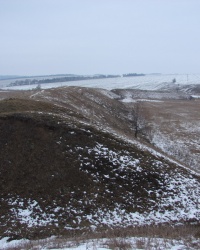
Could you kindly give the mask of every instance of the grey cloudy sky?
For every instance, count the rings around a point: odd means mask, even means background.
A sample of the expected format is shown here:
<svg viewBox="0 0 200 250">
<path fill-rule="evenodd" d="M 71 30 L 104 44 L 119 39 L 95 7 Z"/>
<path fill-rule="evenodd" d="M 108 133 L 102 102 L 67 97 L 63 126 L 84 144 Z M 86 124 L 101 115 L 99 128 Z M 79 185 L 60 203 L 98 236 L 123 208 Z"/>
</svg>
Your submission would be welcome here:
<svg viewBox="0 0 200 250">
<path fill-rule="evenodd" d="M 118 74 L 134 72 L 139 73 L 191 73 L 195 74 L 200 73 L 200 1 L 196 0 L 0 0 L 0 75 L 10 74 L 27 75 L 56 74 L 60 73 L 89 74 L 103 73 L 108 74 Z"/>
</svg>

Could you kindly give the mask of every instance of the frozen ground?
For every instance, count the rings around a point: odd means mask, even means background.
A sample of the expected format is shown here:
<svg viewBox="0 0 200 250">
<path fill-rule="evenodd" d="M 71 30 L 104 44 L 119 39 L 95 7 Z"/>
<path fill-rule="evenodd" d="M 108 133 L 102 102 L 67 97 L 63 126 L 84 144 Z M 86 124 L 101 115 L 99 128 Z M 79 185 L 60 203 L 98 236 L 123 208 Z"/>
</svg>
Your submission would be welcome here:
<svg viewBox="0 0 200 250">
<path fill-rule="evenodd" d="M 175 77 L 176 81 L 176 84 L 182 85 L 193 84 L 200 84 L 200 75 L 188 74 L 190 75 L 184 74 L 174 74 L 164 75 L 148 75 L 136 77 L 120 77 L 116 78 L 98 79 L 87 80 L 64 82 L 43 84 L 40 86 L 44 89 L 65 86 L 78 86 L 85 87 L 102 88 L 112 90 L 110 89 L 129 88 L 148 90 L 154 90 L 161 89 L 168 84 L 171 88 L 172 81 Z M 12 79 L 13 80 L 0 80 L 0 88 L 4 89 L 17 90 L 25 90 L 32 89 L 37 87 L 37 85 L 29 85 L 19 86 L 7 87 L 9 83 L 16 81 Z"/>
</svg>

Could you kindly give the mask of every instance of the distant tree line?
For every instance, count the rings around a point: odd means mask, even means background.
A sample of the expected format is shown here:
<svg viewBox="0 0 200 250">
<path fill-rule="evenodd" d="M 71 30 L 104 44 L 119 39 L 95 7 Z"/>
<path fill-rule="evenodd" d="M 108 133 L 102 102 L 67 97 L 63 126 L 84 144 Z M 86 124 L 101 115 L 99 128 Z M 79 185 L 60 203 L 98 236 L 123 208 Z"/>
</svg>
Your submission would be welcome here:
<svg viewBox="0 0 200 250">
<path fill-rule="evenodd" d="M 120 77 L 120 75 L 108 75 L 98 74 L 100 75 L 88 76 L 71 76 L 55 78 L 43 79 L 40 80 L 34 79 L 16 80 L 16 81 L 9 84 L 8 86 L 12 86 L 29 85 L 33 85 L 38 84 L 38 85 L 46 83 L 66 82 L 71 81 L 87 80 L 94 79 L 112 78 Z"/>
<path fill-rule="evenodd" d="M 145 76 L 145 74 L 141 73 L 140 74 L 134 73 L 129 73 L 127 74 L 123 74 L 123 77 L 128 77 L 141 76 Z"/>
</svg>

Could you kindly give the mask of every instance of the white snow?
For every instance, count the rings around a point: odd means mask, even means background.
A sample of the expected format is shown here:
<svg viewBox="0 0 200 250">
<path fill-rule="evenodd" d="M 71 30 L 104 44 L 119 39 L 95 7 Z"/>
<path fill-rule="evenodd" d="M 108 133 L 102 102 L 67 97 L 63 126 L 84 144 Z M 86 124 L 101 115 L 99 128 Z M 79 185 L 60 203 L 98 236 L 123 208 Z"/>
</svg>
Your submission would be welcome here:
<svg viewBox="0 0 200 250">
<path fill-rule="evenodd" d="M 193 98 L 198 99 L 200 98 L 200 96 L 198 95 L 192 95 Z"/>
</svg>

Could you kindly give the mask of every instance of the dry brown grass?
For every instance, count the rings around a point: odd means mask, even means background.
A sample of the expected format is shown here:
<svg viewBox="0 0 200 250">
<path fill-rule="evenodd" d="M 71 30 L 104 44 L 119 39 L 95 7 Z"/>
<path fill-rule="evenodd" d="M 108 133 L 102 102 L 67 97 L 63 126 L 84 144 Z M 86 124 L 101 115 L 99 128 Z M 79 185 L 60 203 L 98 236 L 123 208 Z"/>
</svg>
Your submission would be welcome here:
<svg viewBox="0 0 200 250">
<path fill-rule="evenodd" d="M 158 249 L 168 249 L 169 245 L 174 246 L 178 240 L 185 248 L 183 249 L 200 249 L 200 231 L 199 225 L 193 226 L 179 226 L 175 227 L 164 225 L 162 226 L 151 226 L 131 228 L 118 228 L 105 230 L 104 232 L 94 232 L 90 231 L 80 235 L 63 236 L 50 238 L 42 240 L 32 241 L 26 242 L 14 247 L 6 248 L 6 250 L 22 250 L 20 249 L 29 250 L 31 249 L 38 250 L 42 248 L 53 249 L 74 248 L 82 244 L 86 243 L 86 249 L 98 249 L 97 244 L 103 240 L 101 246 L 110 249 L 127 250 L 136 248 L 153 250 Z M 132 239 L 135 237 L 135 240 Z"/>
<path fill-rule="evenodd" d="M 154 135 L 159 133 L 165 139 L 165 143 L 170 146 L 166 149 L 166 153 L 170 154 L 178 160 L 182 162 L 195 170 L 200 171 L 200 156 L 199 152 L 200 124 L 200 118 L 199 114 L 200 106 L 200 100 L 191 101 L 187 100 L 170 100 L 157 103 L 147 103 L 148 107 L 151 114 L 150 119 L 152 126 L 154 129 Z"/>
</svg>

